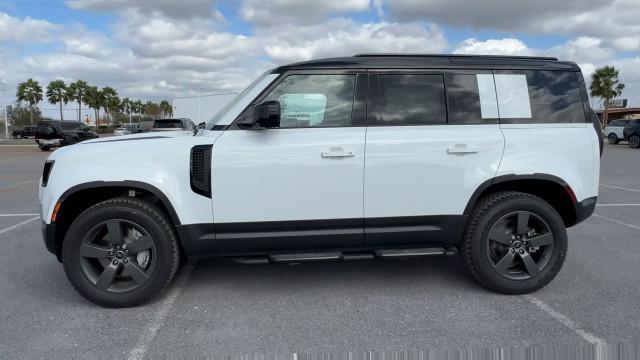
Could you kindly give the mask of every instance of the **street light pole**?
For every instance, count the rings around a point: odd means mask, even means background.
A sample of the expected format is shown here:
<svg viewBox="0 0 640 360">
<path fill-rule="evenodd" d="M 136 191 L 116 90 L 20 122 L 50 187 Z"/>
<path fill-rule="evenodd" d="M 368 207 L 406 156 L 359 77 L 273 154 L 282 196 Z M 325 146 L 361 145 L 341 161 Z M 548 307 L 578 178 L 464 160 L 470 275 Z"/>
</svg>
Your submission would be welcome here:
<svg viewBox="0 0 640 360">
<path fill-rule="evenodd" d="M 9 138 L 8 125 L 8 119 L 7 106 L 5 105 L 3 105 L 3 110 L 5 129 L 5 138 L 7 139 Z M 1 87 L 0 90 L 0 92 L 4 94 L 5 93 L 7 89 L 3 87 Z M 5 83 L 4 81 L 0 81 L 0 85 L 5 85 Z"/>
</svg>

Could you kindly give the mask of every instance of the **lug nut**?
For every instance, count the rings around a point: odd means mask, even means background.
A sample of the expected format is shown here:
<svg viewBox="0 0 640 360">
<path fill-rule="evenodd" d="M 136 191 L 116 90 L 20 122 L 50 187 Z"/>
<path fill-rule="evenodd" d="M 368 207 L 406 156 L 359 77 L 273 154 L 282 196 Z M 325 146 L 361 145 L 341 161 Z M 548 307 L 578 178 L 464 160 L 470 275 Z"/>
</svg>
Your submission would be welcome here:
<svg viewBox="0 0 640 360">
<path fill-rule="evenodd" d="M 511 253 L 515 253 L 515 249 L 513 248 L 511 248 Z"/>
<path fill-rule="evenodd" d="M 129 254 L 129 250 L 127 248 L 125 251 L 126 254 Z"/>
<path fill-rule="evenodd" d="M 525 253 L 524 249 L 520 249 L 519 252 L 520 254 L 524 254 Z"/>
<path fill-rule="evenodd" d="M 113 260 L 112 264 L 114 265 L 118 265 L 118 260 Z"/>
<path fill-rule="evenodd" d="M 117 245 L 116 248 L 119 249 L 122 247 L 119 245 Z"/>
<path fill-rule="evenodd" d="M 125 264 L 128 263 L 128 259 L 124 258 L 126 259 L 123 259 L 123 263 Z"/>
<path fill-rule="evenodd" d="M 113 251 L 109 251 L 108 254 L 109 256 L 113 256 L 114 254 L 114 252 Z"/>
</svg>

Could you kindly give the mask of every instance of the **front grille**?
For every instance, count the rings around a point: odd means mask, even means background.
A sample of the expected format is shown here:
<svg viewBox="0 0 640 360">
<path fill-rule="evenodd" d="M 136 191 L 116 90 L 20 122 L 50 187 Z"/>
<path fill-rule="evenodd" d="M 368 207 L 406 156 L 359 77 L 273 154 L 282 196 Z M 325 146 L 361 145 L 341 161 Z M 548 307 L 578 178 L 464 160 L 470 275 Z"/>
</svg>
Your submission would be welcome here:
<svg viewBox="0 0 640 360">
<path fill-rule="evenodd" d="M 211 161 L 212 145 L 198 145 L 191 148 L 190 169 L 190 179 L 191 189 L 196 193 L 211 198 Z"/>
</svg>

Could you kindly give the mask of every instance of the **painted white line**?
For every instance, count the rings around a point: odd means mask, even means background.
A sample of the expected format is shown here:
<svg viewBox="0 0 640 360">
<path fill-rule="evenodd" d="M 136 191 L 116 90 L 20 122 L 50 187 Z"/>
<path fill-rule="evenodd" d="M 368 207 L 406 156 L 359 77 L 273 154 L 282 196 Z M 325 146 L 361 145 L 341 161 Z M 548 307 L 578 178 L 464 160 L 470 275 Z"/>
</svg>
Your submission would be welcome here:
<svg viewBox="0 0 640 360">
<path fill-rule="evenodd" d="M 593 214 L 592 216 L 617 224 L 625 226 L 638 230 L 640 230 L 640 226 L 631 224 L 614 219 L 603 216 L 597 214 Z"/>
<path fill-rule="evenodd" d="M 617 207 L 634 206 L 640 206 L 640 204 L 596 204 L 597 207 Z"/>
<path fill-rule="evenodd" d="M 560 323 L 574 332 L 585 341 L 595 346 L 597 350 L 596 356 L 605 350 L 606 344 L 605 340 L 594 335 L 585 330 L 566 316 L 555 310 L 538 298 L 532 295 L 523 295 L 527 300 L 545 312 Z"/>
<path fill-rule="evenodd" d="M 0 234 L 3 234 L 19 227 L 23 225 L 25 225 L 41 218 L 39 216 L 35 216 L 37 217 L 34 217 L 16 224 L 12 226 L 0 230 Z"/>
<path fill-rule="evenodd" d="M 141 332 L 135 347 L 129 352 L 127 359 L 130 360 L 140 360 L 144 358 L 156 335 L 163 324 L 173 305 L 182 291 L 184 286 L 193 270 L 196 265 L 190 263 L 185 265 L 180 275 L 176 280 L 174 285 L 169 291 L 152 320 Z"/>
<path fill-rule="evenodd" d="M 634 192 L 640 192 L 640 190 L 638 189 L 629 188 L 616 186 L 604 184 L 601 184 L 599 185 L 608 188 L 623 190 Z"/>
<path fill-rule="evenodd" d="M 37 180 L 30 180 L 32 181 L 27 181 L 14 184 L 10 185 L 0 186 L 0 190 L 2 190 L 6 189 L 23 185 L 27 184 L 36 183 L 39 181 Z"/>
<path fill-rule="evenodd" d="M 0 217 L 15 217 L 32 216 L 39 216 L 39 214 L 34 213 L 32 214 L 0 214 Z"/>
</svg>

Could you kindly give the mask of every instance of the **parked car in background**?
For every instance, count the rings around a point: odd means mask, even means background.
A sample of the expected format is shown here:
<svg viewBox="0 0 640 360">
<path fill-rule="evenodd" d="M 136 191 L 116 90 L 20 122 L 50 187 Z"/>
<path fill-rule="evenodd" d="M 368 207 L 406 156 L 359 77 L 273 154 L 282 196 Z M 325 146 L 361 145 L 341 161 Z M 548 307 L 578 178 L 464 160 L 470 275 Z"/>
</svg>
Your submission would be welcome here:
<svg viewBox="0 0 640 360">
<path fill-rule="evenodd" d="M 131 123 L 124 126 L 129 130 L 129 132 L 132 134 L 140 133 L 144 132 L 144 130 L 142 124 L 143 123 Z"/>
<path fill-rule="evenodd" d="M 23 138 L 21 139 L 27 138 L 34 137 L 36 132 L 36 126 L 25 126 L 21 129 L 17 129 L 12 131 L 12 134 L 11 134 L 13 138 L 18 139 Z"/>
<path fill-rule="evenodd" d="M 96 132 L 89 130 L 88 126 L 78 121 L 70 121 L 44 120 L 37 124 L 35 137 L 35 141 L 42 151 L 48 151 L 53 147 L 57 147 L 74 144 L 85 140 L 97 138 L 99 137 Z"/>
<path fill-rule="evenodd" d="M 121 136 L 131 134 L 131 132 L 128 128 L 124 127 L 120 127 L 116 129 L 113 134 L 115 136 Z"/>
<path fill-rule="evenodd" d="M 628 142 L 629 146 L 632 148 L 640 148 L 640 119 L 630 119 L 623 130 L 623 139 Z"/>
<path fill-rule="evenodd" d="M 607 137 L 610 144 L 617 144 L 623 140 L 623 130 L 630 120 L 626 119 L 621 119 L 617 120 L 613 120 L 605 127 L 604 132 L 605 136 Z"/>
<path fill-rule="evenodd" d="M 166 119 L 160 119 L 154 120 L 150 131 L 156 132 L 165 131 L 184 131 L 192 133 L 196 127 L 193 122 L 189 119 L 183 118 L 176 119 L 172 118 Z"/>
</svg>

